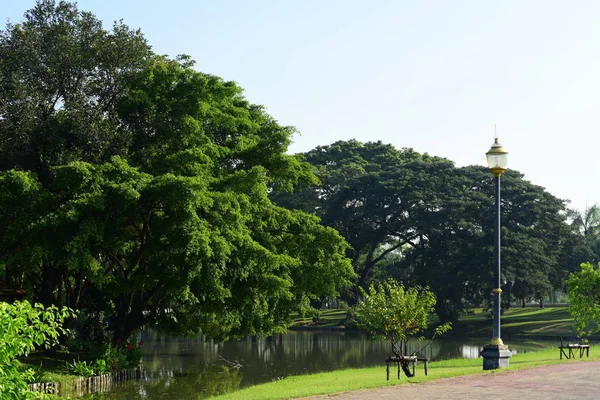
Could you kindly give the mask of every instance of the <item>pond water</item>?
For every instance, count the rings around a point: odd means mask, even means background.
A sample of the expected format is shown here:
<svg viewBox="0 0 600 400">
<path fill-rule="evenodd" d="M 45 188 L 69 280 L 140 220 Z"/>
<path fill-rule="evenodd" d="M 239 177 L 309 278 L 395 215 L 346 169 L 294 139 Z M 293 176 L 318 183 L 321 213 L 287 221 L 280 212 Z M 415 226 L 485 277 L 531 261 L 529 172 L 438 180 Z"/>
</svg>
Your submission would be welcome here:
<svg viewBox="0 0 600 400">
<path fill-rule="evenodd" d="M 164 399 L 201 399 L 289 376 L 337 369 L 381 365 L 383 374 L 385 366 L 384 360 L 390 355 L 389 346 L 386 342 L 374 340 L 360 333 L 332 332 L 309 332 L 295 331 L 265 339 L 248 338 L 243 340 L 219 343 L 206 341 L 202 337 L 194 339 L 173 339 L 149 331 L 141 333 L 144 344 L 142 379 L 115 384 L 110 391 L 85 396 L 81 399 L 120 399 L 124 400 L 145 399 L 149 400 Z M 408 350 L 433 360 L 456 358 L 477 358 L 486 339 L 437 339 L 433 342 L 423 341 L 410 341 Z M 557 344 L 552 342 L 511 341 L 509 345 L 513 352 L 534 351 Z"/>
</svg>

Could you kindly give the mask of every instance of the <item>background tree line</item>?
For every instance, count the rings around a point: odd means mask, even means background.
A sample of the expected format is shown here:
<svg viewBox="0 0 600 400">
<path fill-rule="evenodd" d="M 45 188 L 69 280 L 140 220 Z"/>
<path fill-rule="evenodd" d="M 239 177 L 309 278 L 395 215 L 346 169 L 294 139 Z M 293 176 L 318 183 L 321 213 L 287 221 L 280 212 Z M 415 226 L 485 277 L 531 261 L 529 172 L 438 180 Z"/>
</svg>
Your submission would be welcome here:
<svg viewBox="0 0 600 400">
<path fill-rule="evenodd" d="M 457 167 L 449 160 L 378 142 L 362 143 L 350 140 L 316 148 L 302 155 L 314 167 L 320 183 L 316 185 L 300 185 L 293 194 L 277 194 L 273 196 L 279 204 L 319 215 L 324 224 L 338 230 L 350 244 L 346 254 L 351 260 L 358 279 L 354 292 L 344 294 L 350 303 L 356 301 L 358 288 L 366 288 L 371 282 L 393 277 L 409 285 L 428 286 L 437 297 L 436 312 L 443 321 L 455 321 L 467 308 L 489 304 L 493 278 L 494 185 L 488 168 L 476 166 Z M 502 228 L 504 300 L 536 300 L 540 302 L 555 289 L 562 289 L 569 272 L 577 270 L 581 262 L 598 259 L 598 210 L 593 207 L 580 214 L 567 208 L 567 202 L 553 196 L 544 189 L 525 180 L 519 172 L 510 170 L 502 176 Z"/>
</svg>

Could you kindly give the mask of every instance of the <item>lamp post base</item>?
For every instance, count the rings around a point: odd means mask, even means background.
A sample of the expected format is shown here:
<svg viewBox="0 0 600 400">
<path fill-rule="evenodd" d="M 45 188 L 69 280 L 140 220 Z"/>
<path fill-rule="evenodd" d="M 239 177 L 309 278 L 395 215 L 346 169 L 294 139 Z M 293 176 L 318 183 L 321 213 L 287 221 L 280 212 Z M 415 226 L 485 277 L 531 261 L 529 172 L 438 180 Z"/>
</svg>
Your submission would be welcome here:
<svg viewBox="0 0 600 400">
<path fill-rule="evenodd" d="M 509 350 L 507 345 L 500 345 L 486 344 L 480 354 L 483 358 L 483 370 L 491 370 L 501 368 L 505 368 L 509 366 L 509 359 L 512 355 L 511 351 Z"/>
</svg>

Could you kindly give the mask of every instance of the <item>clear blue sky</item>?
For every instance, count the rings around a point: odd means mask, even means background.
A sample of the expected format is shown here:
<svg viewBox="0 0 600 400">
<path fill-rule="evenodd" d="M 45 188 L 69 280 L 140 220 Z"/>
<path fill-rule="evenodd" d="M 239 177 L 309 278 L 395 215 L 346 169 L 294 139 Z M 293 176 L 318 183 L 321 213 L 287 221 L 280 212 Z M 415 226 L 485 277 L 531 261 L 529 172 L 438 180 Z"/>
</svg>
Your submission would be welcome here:
<svg viewBox="0 0 600 400">
<path fill-rule="evenodd" d="M 579 209 L 600 201 L 600 118 L 600 0 L 537 0 L 401 1 L 303 0 L 299 1 L 79 0 L 79 9 L 93 12 L 108 28 L 114 20 L 123 19 L 130 27 L 141 28 L 155 52 L 168 55 L 189 54 L 197 61 L 197 69 L 239 82 L 251 102 L 263 104 L 281 124 L 297 126 L 302 135 L 296 136 L 291 152 L 305 151 L 343 139 L 378 140 L 448 158 L 460 165 L 485 164 L 485 153 L 493 141 L 493 125 L 497 124 L 500 141 L 510 153 L 509 167 L 524 172 L 526 179 L 544 187 L 558 197 L 572 200 L 572 206 Z M 24 11 L 35 5 L 33 0 L 0 0 L 0 19 L 18 22 Z"/>
</svg>

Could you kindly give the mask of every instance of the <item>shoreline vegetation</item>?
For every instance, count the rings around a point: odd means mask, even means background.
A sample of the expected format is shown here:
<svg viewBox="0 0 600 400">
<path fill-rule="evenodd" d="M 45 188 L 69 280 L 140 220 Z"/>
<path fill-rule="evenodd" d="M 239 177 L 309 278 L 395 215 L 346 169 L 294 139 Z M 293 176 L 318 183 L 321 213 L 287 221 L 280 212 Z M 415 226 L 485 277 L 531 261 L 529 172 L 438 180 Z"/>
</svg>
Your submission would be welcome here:
<svg viewBox="0 0 600 400">
<path fill-rule="evenodd" d="M 251 398 L 282 398 L 297 397 L 377 387 L 409 382 L 418 383 L 445 377 L 483 373 L 480 359 L 456 359 L 430 362 L 430 375 L 425 377 L 420 365 L 415 378 L 385 381 L 385 367 L 382 359 L 382 367 L 342 370 L 303 376 L 290 376 L 279 381 L 250 387 L 219 397 L 224 399 Z M 502 320 L 502 336 L 510 346 L 510 339 L 530 339 L 572 342 L 577 341 L 577 334 L 573 327 L 573 320 L 569 313 L 568 308 L 563 306 L 551 306 L 543 308 L 535 307 L 518 308 L 514 307 L 505 311 Z M 66 374 L 64 364 L 76 360 L 86 360 L 85 354 L 67 353 L 58 352 L 53 355 L 37 353 L 21 359 L 23 363 L 37 369 L 41 369 L 47 381 L 57 381 L 62 388 L 78 380 L 78 376 Z M 345 327 L 346 313 L 344 309 L 323 309 L 318 322 L 308 318 L 297 318 L 289 329 L 293 330 L 358 330 L 353 326 Z M 448 337 L 488 337 L 491 332 L 491 316 L 487 310 L 477 309 L 471 313 L 462 317 Z M 548 343 L 554 347 L 537 352 L 515 355 L 511 360 L 511 365 L 509 369 L 524 368 L 560 362 L 558 350 L 555 345 Z M 593 345 L 589 360 L 599 360 L 600 356 L 596 356 Z M 437 320 L 431 319 L 430 324 L 436 326 Z M 599 340 L 597 336 L 591 340 Z"/>
</svg>

